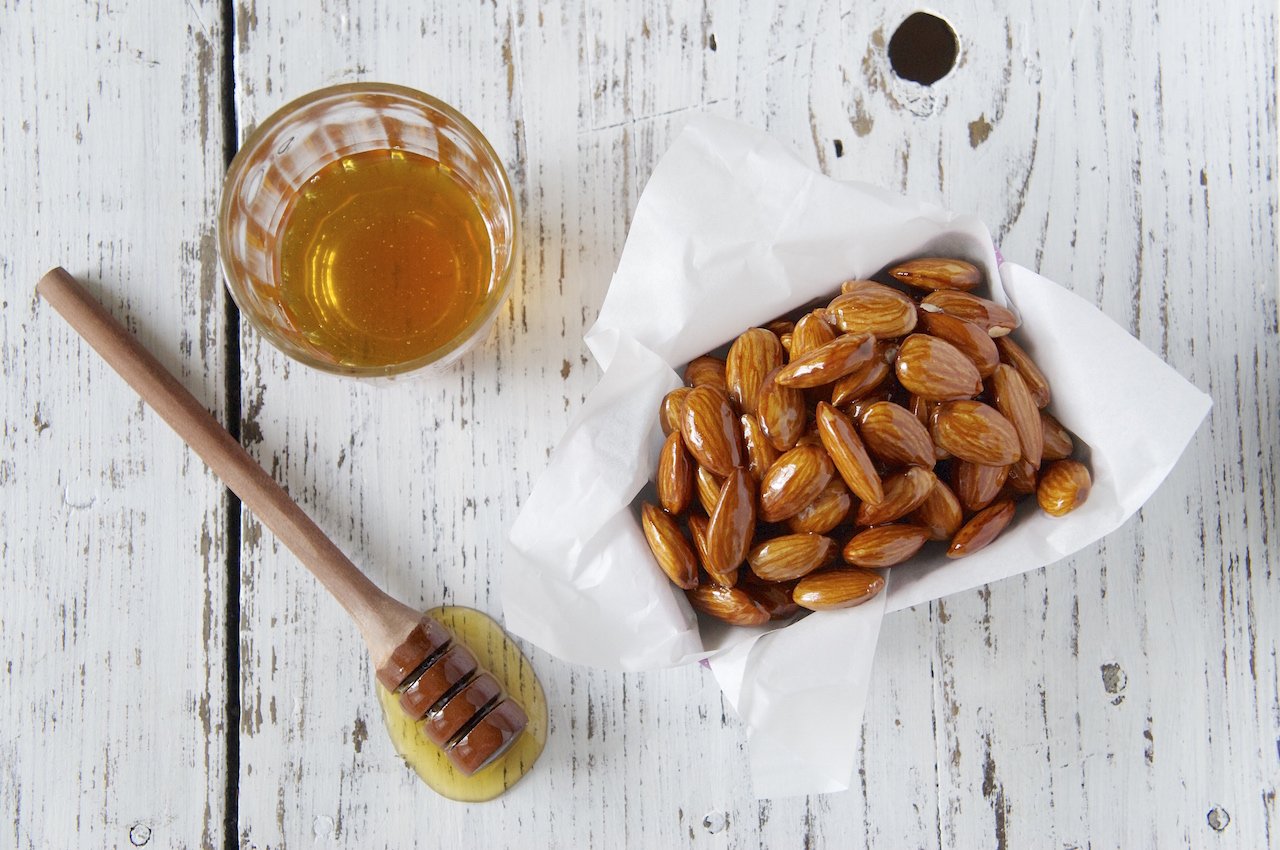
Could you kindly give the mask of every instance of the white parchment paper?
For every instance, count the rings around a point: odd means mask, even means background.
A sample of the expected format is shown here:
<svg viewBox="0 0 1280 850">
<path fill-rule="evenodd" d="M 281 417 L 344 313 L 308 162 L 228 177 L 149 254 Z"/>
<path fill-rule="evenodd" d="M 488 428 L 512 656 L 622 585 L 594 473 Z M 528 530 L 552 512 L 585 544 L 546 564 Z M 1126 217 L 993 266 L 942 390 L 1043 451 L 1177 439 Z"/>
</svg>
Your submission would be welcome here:
<svg viewBox="0 0 1280 850">
<path fill-rule="evenodd" d="M 691 121 L 656 168 L 640 200 L 617 271 L 586 342 L 604 374 L 571 424 L 509 533 L 502 592 L 506 627 L 565 660 L 615 669 L 649 669 L 706 659 L 747 729 L 754 793 L 770 797 L 845 790 L 852 781 L 875 644 L 883 614 L 1052 563 L 1121 526 L 1165 478 L 1210 407 L 1210 400 L 1090 304 L 1023 267 L 999 263 L 983 223 L 862 184 L 834 181 L 814 171 L 763 132 L 726 120 L 703 116 Z M 887 592 L 858 608 L 813 614 L 780 628 L 732 629 L 698 617 L 654 563 L 631 503 L 651 477 L 662 440 L 656 411 L 663 394 L 681 383 L 678 372 L 688 360 L 815 298 L 830 298 L 843 280 L 872 275 L 895 260 L 924 255 L 962 256 L 984 268 L 992 298 L 1013 307 L 1024 320 L 1019 338 L 1052 382 L 1054 414 L 1086 444 L 1095 484 L 1086 506 L 1058 520 L 1025 505 L 1012 527 L 986 550 L 953 562 L 936 552 L 889 571 Z"/>
</svg>

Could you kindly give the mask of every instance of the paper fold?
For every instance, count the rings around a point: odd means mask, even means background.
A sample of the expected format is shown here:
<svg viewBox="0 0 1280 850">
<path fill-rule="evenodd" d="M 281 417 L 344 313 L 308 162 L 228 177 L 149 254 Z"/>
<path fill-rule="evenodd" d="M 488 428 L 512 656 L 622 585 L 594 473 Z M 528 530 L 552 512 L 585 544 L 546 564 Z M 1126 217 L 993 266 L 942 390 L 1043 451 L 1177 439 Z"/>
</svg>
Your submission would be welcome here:
<svg viewBox="0 0 1280 850">
<path fill-rule="evenodd" d="M 507 628 L 566 660 L 615 669 L 651 669 L 710 657 L 711 668 L 748 731 L 754 791 L 763 797 L 844 790 L 852 780 L 875 643 L 884 613 L 1051 563 L 1116 529 L 1141 506 L 1171 469 L 1210 406 L 1207 398 L 1090 304 L 1016 264 L 998 266 L 988 231 L 980 221 L 861 184 L 835 181 L 813 171 L 767 135 L 734 122 L 702 116 L 690 122 L 657 167 L 640 200 L 617 271 L 586 342 L 604 374 L 574 419 L 513 526 L 504 563 L 503 602 Z M 1054 386 L 1053 413 L 1086 444 L 1096 484 L 1087 505 L 1061 520 L 1024 508 L 1012 527 L 988 549 L 956 562 L 935 553 L 892 571 L 888 592 L 857 609 L 813 614 L 782 629 L 733 629 L 699 621 L 651 558 L 632 503 L 651 477 L 662 440 L 656 409 L 686 361 L 813 299 L 829 299 L 844 279 L 870 276 L 894 261 L 924 255 L 957 256 L 979 264 L 989 281 L 987 296 L 1016 308 L 1024 322 L 1019 336 Z"/>
</svg>

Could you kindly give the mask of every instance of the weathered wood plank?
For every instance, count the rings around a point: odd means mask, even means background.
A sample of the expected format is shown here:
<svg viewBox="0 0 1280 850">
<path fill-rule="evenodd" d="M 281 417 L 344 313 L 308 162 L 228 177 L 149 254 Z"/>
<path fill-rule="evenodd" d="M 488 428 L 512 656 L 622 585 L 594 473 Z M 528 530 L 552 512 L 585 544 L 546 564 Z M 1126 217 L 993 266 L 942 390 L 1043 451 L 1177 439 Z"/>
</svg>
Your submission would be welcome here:
<svg viewBox="0 0 1280 850">
<path fill-rule="evenodd" d="M 0 257 L 4 437 L 0 458 L 0 659 L 6 683 L 0 691 L 0 809 L 4 814 L 0 845 L 17 848 L 124 846 L 221 847 L 223 839 L 226 749 L 225 723 L 226 502 L 222 486 L 33 292 L 36 279 L 52 265 L 62 264 L 78 275 L 213 411 L 224 411 L 224 302 L 213 239 L 215 205 L 222 171 L 219 8 L 217 2 L 97 4 L 0 2 Z"/>
<path fill-rule="evenodd" d="M 957 70 L 928 91 L 894 78 L 883 45 L 914 5 L 709 3 L 705 8 L 521 2 L 421 12 L 383 3 L 237 7 L 238 112 L 245 127 L 309 88 L 360 77 L 418 85 L 459 106 L 480 125 L 512 168 L 525 218 L 524 275 L 491 341 L 447 375 L 385 389 L 340 382 L 292 367 L 250 333 L 244 338 L 246 438 L 323 525 L 386 585 L 404 598 L 497 608 L 491 589 L 501 537 L 571 413 L 597 377 L 579 340 L 594 318 L 645 178 L 690 113 L 703 108 L 765 126 L 834 176 L 865 179 L 982 215 L 1007 254 L 1086 295 L 1219 401 L 1209 425 L 1139 519 L 1070 562 L 889 618 L 881 641 L 858 784 L 846 795 L 757 802 L 750 797 L 740 729 L 708 676 L 695 669 L 625 676 L 567 667 L 533 650 L 550 696 L 553 735 L 538 774 L 484 810 L 442 802 L 397 764 L 381 731 L 361 646 L 339 611 L 250 520 L 244 528 L 241 837 L 244 846 L 295 845 L 321 838 L 379 848 L 460 835 L 481 846 L 1079 846 L 1209 844 L 1228 815 L 1220 840 L 1246 847 L 1275 841 L 1276 637 L 1260 613 L 1275 608 L 1277 389 L 1274 78 L 1258 73 L 1274 55 L 1274 9 L 1224 17 L 1162 3 L 1150 11 L 1050 7 L 1012 18 L 993 3 L 970 0 L 947 10 L 964 46 Z M 1206 126 L 1199 116 L 1226 111 L 1225 127 Z"/>
</svg>

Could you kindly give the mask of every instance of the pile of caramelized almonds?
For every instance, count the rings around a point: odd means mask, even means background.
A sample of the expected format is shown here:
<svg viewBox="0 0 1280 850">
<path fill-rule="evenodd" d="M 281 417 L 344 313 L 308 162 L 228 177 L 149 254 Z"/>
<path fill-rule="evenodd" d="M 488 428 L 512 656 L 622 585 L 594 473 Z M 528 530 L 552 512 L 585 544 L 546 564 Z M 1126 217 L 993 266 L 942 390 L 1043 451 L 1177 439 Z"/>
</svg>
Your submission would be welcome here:
<svg viewBox="0 0 1280 850">
<path fill-rule="evenodd" d="M 1088 467 L 1072 458 L 1073 437 L 1046 411 L 1051 392 L 1043 373 L 1009 334 L 1019 323 L 1010 309 L 970 293 L 982 282 L 978 268 L 961 260 L 924 257 L 894 266 L 879 281 L 849 280 L 827 306 L 743 332 L 721 358 L 703 355 L 687 365 L 685 386 L 666 395 L 659 414 L 666 437 L 657 471 L 659 505 L 642 504 L 642 526 L 657 562 L 697 610 L 734 624 L 756 625 L 798 612 L 855 606 L 879 593 L 885 582 L 876 569 L 904 563 L 931 540 L 947 542 L 947 557 L 964 557 L 990 544 L 1013 519 L 1016 501 L 1034 493 L 1043 511 L 1060 517 L 1084 503 L 1092 484 Z"/>
</svg>

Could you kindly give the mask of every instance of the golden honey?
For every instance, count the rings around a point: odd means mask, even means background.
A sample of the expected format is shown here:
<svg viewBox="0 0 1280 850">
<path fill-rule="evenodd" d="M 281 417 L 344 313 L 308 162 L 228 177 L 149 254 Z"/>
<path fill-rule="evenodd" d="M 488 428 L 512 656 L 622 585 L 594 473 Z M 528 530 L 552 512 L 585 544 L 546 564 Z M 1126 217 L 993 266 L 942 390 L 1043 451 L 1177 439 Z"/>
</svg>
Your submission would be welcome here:
<svg viewBox="0 0 1280 850">
<path fill-rule="evenodd" d="M 379 684 L 377 690 L 385 722 L 395 749 L 428 785 L 443 796 L 463 802 L 480 802 L 495 798 L 513 785 L 532 768 L 544 748 L 548 721 L 545 695 L 526 657 L 495 620 L 480 611 L 466 607 L 448 606 L 430 610 L 427 614 L 446 626 L 456 638 L 474 653 L 480 666 L 494 675 L 508 694 L 522 706 L 528 716 L 528 724 L 518 740 L 495 762 L 468 777 L 458 771 L 443 751 L 421 733 L 421 724 L 410 719 L 400 707 L 397 696 Z"/>
<path fill-rule="evenodd" d="M 448 167 L 424 155 L 402 150 L 378 149 L 352 154 L 331 162 L 304 182 L 285 212 L 277 252 L 279 297 L 287 318 L 306 341 L 344 365 L 355 367 L 390 366 L 422 358 L 462 334 L 483 308 L 492 285 L 493 250 L 485 218 L 473 195 Z"/>
</svg>

